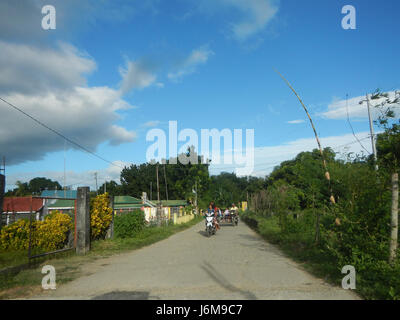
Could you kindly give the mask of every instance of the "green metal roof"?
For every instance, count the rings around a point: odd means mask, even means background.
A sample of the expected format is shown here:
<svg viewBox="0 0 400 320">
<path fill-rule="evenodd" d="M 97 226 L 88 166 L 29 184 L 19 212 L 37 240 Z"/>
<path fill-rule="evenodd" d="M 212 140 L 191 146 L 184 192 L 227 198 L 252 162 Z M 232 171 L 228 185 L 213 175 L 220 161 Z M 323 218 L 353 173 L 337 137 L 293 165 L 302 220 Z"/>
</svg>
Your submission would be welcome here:
<svg viewBox="0 0 400 320">
<path fill-rule="evenodd" d="M 142 203 L 141 199 L 138 199 L 134 197 L 128 196 L 115 196 L 114 199 L 114 206 L 117 204 L 140 204 Z"/>
<path fill-rule="evenodd" d="M 187 206 L 188 204 L 189 203 L 185 200 L 161 200 L 161 202 L 162 206 L 171 207 Z M 158 202 L 154 201 L 152 202 L 156 203 Z"/>
<path fill-rule="evenodd" d="M 114 209 L 118 210 L 119 209 L 141 209 L 143 207 L 149 207 L 148 205 L 138 204 L 114 204 Z"/>
<path fill-rule="evenodd" d="M 52 209 L 55 208 L 74 208 L 75 206 L 75 201 L 73 200 L 62 199 L 58 199 L 52 204 L 48 204 L 48 208 Z"/>
</svg>

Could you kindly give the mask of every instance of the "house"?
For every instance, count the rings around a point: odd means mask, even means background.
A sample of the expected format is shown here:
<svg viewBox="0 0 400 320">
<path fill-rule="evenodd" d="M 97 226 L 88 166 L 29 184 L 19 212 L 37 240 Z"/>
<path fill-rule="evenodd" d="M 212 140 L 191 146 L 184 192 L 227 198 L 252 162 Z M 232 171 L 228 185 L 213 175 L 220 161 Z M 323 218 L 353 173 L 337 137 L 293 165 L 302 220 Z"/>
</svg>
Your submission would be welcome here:
<svg viewBox="0 0 400 320">
<path fill-rule="evenodd" d="M 115 196 L 114 199 L 114 210 L 116 210 L 119 212 L 128 211 L 132 211 L 137 209 L 141 209 L 143 207 L 143 203 L 142 200 L 136 198 L 131 196 Z"/>
<path fill-rule="evenodd" d="M 167 210 L 169 219 L 171 219 L 175 213 L 179 217 L 185 215 L 185 208 L 188 204 L 189 203 L 185 200 L 161 200 L 161 207 L 165 210 Z M 154 203 L 157 204 L 156 200 Z"/>
<path fill-rule="evenodd" d="M 21 219 L 29 219 L 32 212 L 34 219 L 38 220 L 42 220 L 45 214 L 47 214 L 47 209 L 45 205 L 45 199 L 41 198 L 29 197 L 5 197 L 3 200 L 3 204 L 2 223 L 7 225 Z"/>
<path fill-rule="evenodd" d="M 145 219 L 148 223 L 151 219 L 151 217 L 156 215 L 156 209 L 154 205 L 148 203 L 148 201 L 144 201 L 140 199 L 130 196 L 114 196 L 114 204 L 113 206 L 115 214 L 118 215 L 136 210 L 143 210 L 145 217 Z"/>
<path fill-rule="evenodd" d="M 124 212 L 128 212 L 139 209 L 143 211 L 145 216 L 146 221 L 149 222 L 156 219 L 157 213 L 157 201 L 151 201 L 147 200 L 146 195 L 140 199 L 129 196 L 114 196 L 114 211 L 116 215 L 121 214 Z M 184 209 L 187 205 L 187 201 L 183 200 L 161 200 L 162 215 L 169 220 L 172 219 L 175 212 L 178 217 L 185 214 Z"/>
</svg>

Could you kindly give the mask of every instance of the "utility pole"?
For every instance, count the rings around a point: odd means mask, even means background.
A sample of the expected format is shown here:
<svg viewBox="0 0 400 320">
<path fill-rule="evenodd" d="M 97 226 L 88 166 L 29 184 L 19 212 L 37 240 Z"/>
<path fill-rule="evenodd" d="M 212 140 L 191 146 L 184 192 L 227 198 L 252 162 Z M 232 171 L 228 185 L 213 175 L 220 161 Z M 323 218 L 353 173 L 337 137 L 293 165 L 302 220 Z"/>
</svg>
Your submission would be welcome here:
<svg viewBox="0 0 400 320">
<path fill-rule="evenodd" d="M 97 176 L 97 172 L 95 172 L 94 175 L 95 179 L 96 191 L 96 195 L 98 195 L 98 185 Z"/>
<path fill-rule="evenodd" d="M 105 180 L 104 187 L 104 193 L 106 193 L 107 192 L 106 187 L 107 180 L 106 182 Z"/>
<path fill-rule="evenodd" d="M 66 140 L 64 140 L 64 189 L 63 187 L 64 191 L 64 198 L 66 198 Z"/>
<path fill-rule="evenodd" d="M 166 174 L 166 167 L 165 167 L 166 165 L 164 164 L 164 176 L 165 180 L 166 192 L 166 199 L 168 202 L 168 188 Z"/>
<path fill-rule="evenodd" d="M 366 100 L 367 104 L 369 121 L 371 138 L 372 147 L 374 158 L 375 165 L 375 169 L 376 171 L 378 170 L 377 159 L 377 154 L 375 142 L 375 137 L 374 132 L 373 123 L 370 110 L 370 106 L 368 94 L 366 94 Z"/>
<path fill-rule="evenodd" d="M 0 166 L 0 216 L 0 229 L 2 226 L 2 221 L 3 205 L 5 189 L 5 182 L 6 184 L 5 177 L 5 157 L 3 157 L 3 165 L 2 169 Z M 7 218 L 6 219 L 7 221 Z"/>
<path fill-rule="evenodd" d="M 161 224 L 161 218 L 160 220 L 161 212 L 160 194 L 159 189 L 159 183 L 158 166 L 158 162 L 156 166 L 157 185 L 157 196 L 158 200 L 157 207 L 157 225 L 160 226 Z"/>
<path fill-rule="evenodd" d="M 152 181 L 150 181 L 150 201 L 152 201 Z"/>
<path fill-rule="evenodd" d="M 196 178 L 195 185 L 195 206 L 196 214 L 198 214 L 198 201 L 197 186 L 197 180 Z"/>
</svg>

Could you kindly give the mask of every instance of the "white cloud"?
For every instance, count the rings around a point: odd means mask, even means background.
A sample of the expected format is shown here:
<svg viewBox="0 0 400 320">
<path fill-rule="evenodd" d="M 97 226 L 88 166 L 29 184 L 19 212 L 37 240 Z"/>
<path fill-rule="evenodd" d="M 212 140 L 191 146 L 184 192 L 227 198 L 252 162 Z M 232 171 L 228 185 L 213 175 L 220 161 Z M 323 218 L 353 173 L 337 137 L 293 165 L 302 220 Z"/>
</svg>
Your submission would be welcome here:
<svg viewBox="0 0 400 320">
<path fill-rule="evenodd" d="M 94 173 L 97 173 L 98 181 L 98 186 L 101 186 L 104 182 L 113 180 L 118 183 L 120 183 L 120 175 L 121 171 L 124 166 L 130 166 L 130 163 L 119 161 L 113 161 L 114 165 L 110 165 L 106 169 L 91 170 L 80 172 L 72 170 L 66 170 L 66 185 L 74 189 L 80 186 L 89 186 L 93 190 L 95 190 L 95 186 Z M 38 171 L 36 172 L 21 172 L 8 174 L 6 180 L 6 190 L 15 188 L 16 181 L 27 182 L 36 177 L 45 177 L 57 181 L 62 185 L 64 180 L 64 171 Z"/>
<path fill-rule="evenodd" d="M 244 18 L 241 22 L 233 24 L 232 29 L 235 38 L 242 41 L 255 34 L 263 30 L 271 19 L 276 15 L 278 11 L 278 7 L 276 1 L 266 0 L 221 0 L 227 4 L 233 6 L 243 12 Z"/>
<path fill-rule="evenodd" d="M 152 67 L 141 61 L 126 61 L 126 65 L 125 68 L 121 67 L 119 69 L 120 75 L 121 73 L 122 78 L 121 91 L 123 95 L 129 92 L 134 89 L 142 89 L 148 87 L 152 85 L 156 82 L 156 75 L 152 71 Z M 159 86 L 159 84 L 156 85 Z"/>
<path fill-rule="evenodd" d="M 272 172 L 273 168 L 281 163 L 281 162 L 292 159 L 298 154 L 304 151 L 311 151 L 318 148 L 315 138 L 302 138 L 279 145 L 275 146 L 256 147 L 254 150 L 254 166 L 253 176 L 264 176 Z M 331 147 L 335 152 L 344 153 L 354 152 L 359 154 L 366 153 L 351 133 L 346 135 L 325 137 L 320 138 L 322 148 Z M 223 171 L 233 172 L 235 164 L 227 165 L 210 165 L 210 172 L 213 174 L 217 174 Z M 360 132 L 356 135 L 370 153 L 371 151 L 371 146 L 368 139 L 370 133 L 366 132 Z"/>
<path fill-rule="evenodd" d="M 227 12 L 232 14 L 228 15 L 233 17 L 240 16 L 234 21 L 229 21 L 229 37 L 232 37 L 239 41 L 243 41 L 260 33 L 266 28 L 268 24 L 276 15 L 279 9 L 279 0 L 196 0 L 197 10 L 202 13 L 211 14 L 225 14 L 224 19 L 226 21 Z M 189 16 L 192 14 L 190 11 Z"/>
<path fill-rule="evenodd" d="M 367 103 L 359 104 L 359 101 L 366 100 L 366 96 L 361 96 L 348 99 L 348 101 L 344 100 L 335 99 L 328 107 L 326 111 L 318 114 L 320 116 L 324 118 L 330 119 L 334 119 L 338 120 L 347 118 L 347 109 L 350 118 L 366 119 L 368 118 Z M 378 109 L 371 107 L 384 101 L 384 99 L 380 99 L 378 100 L 370 100 L 371 110 L 372 115 L 375 120 L 378 117 L 379 113 Z M 395 91 L 390 91 L 392 92 L 388 92 L 390 99 L 393 99 L 395 95 Z M 399 111 L 400 105 L 397 105 L 397 108 Z"/>
<path fill-rule="evenodd" d="M 143 126 L 148 128 L 151 127 L 155 127 L 159 125 L 160 123 L 160 121 L 156 120 L 152 121 L 149 121 L 143 124 Z"/>
<path fill-rule="evenodd" d="M 0 73 L 0 93 L 3 98 L 39 120 L 45 124 L 87 148 L 94 151 L 100 143 L 108 142 L 113 145 L 134 141 L 136 133 L 114 124 L 119 118 L 117 111 L 133 108 L 127 101 L 123 100 L 119 91 L 108 87 L 87 87 L 85 75 L 96 68 L 95 61 L 72 46 L 67 44 L 61 44 L 55 49 L 46 48 L 27 45 L 17 45 L 0 41 L 0 69 L 6 71 Z M 47 153 L 62 150 L 64 145 L 63 139 L 49 131 L 4 103 L 0 101 L 0 156 L 6 156 L 8 164 L 13 165 L 28 161 L 41 160 Z"/>
<path fill-rule="evenodd" d="M 0 41 L 0 93 L 9 93 L 14 92 L 30 94 L 37 94 L 38 92 L 70 89 L 76 86 L 86 86 L 86 80 L 84 76 L 96 70 L 96 63 L 87 53 L 81 52 L 70 44 L 59 42 L 57 49 L 43 48 L 22 44 L 16 44 Z"/>
<path fill-rule="evenodd" d="M 177 71 L 168 74 L 168 78 L 172 80 L 178 80 L 184 76 L 195 72 L 198 65 L 205 64 L 208 60 L 214 53 L 214 52 L 209 49 L 208 46 L 203 46 L 199 48 L 192 51 L 189 56 L 179 63 Z"/>
<path fill-rule="evenodd" d="M 288 124 L 300 124 L 306 122 L 303 120 L 294 120 L 290 121 L 287 121 Z"/>
</svg>

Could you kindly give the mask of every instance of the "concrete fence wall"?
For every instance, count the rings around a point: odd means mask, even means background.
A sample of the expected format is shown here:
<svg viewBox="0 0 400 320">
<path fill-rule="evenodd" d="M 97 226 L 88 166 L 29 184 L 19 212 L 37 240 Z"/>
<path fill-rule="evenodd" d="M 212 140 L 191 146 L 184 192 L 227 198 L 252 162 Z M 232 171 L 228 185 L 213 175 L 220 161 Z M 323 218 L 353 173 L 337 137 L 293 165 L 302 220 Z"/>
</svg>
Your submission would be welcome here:
<svg viewBox="0 0 400 320">
<path fill-rule="evenodd" d="M 191 214 L 186 215 L 182 216 L 178 216 L 177 212 L 176 214 L 175 212 L 173 215 L 173 220 L 174 224 L 179 224 L 186 223 L 194 219 L 195 215 Z"/>
</svg>

